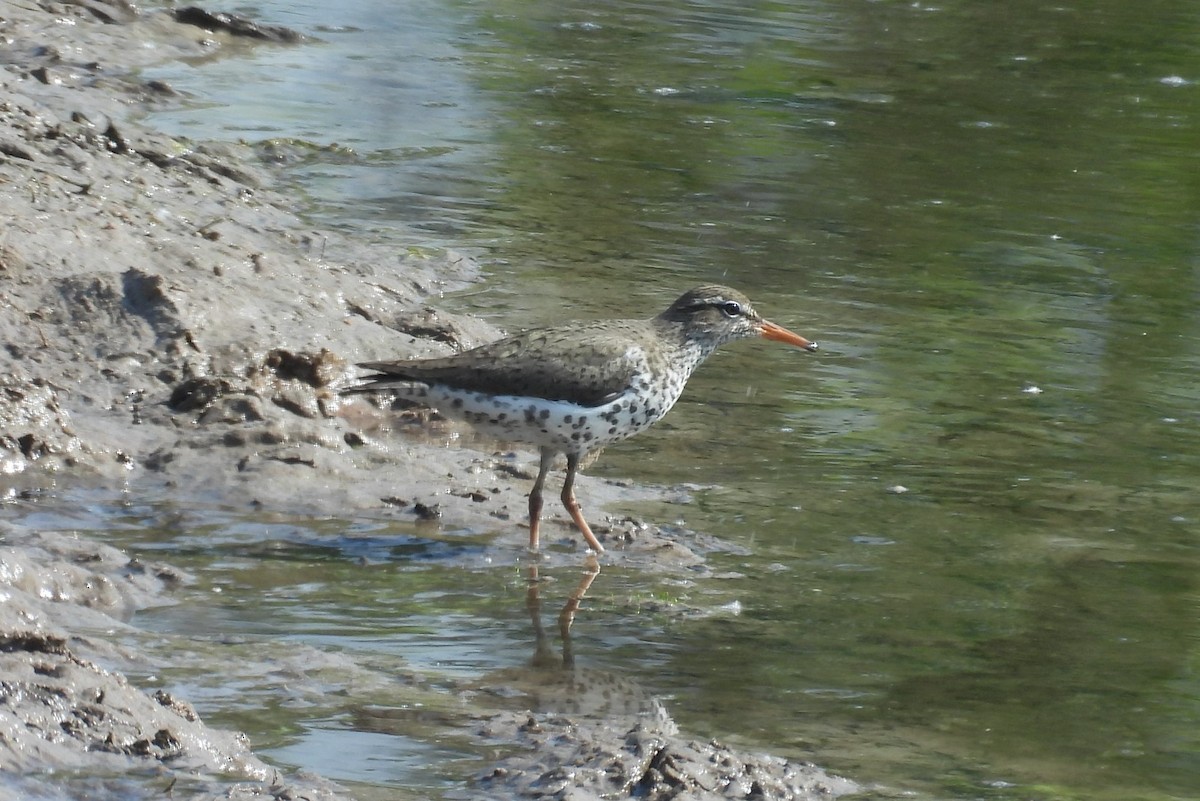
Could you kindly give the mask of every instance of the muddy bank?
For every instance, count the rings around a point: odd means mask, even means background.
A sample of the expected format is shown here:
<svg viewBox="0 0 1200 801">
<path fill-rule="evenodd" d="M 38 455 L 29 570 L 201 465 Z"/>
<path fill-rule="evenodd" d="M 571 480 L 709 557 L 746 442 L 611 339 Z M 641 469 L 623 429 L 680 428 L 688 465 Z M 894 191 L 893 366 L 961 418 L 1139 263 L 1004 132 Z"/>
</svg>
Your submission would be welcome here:
<svg viewBox="0 0 1200 801">
<path fill-rule="evenodd" d="M 327 799 L 340 797 L 335 787 L 317 777 L 285 777 L 254 755 L 242 734 L 207 727 L 189 703 L 163 690 L 145 691 L 124 677 L 122 669 L 146 670 L 149 666 L 144 654 L 128 638 L 132 632 L 124 621 L 138 608 L 169 602 L 169 591 L 189 578 L 168 565 L 144 562 L 103 544 L 52 533 L 30 531 L 0 523 L 0 732 L 1 797 L 28 798 L 42 795 L 48 780 L 69 797 L 85 789 L 93 793 L 95 776 L 116 777 L 138 770 L 154 770 L 135 797 L 165 790 L 174 782 L 192 798 L 244 798 L 288 794 Z M 131 792 L 131 787 L 114 783 L 112 798 Z"/>
<path fill-rule="evenodd" d="M 478 278 L 470 258 L 447 252 L 414 254 L 396 242 L 366 243 L 304 225 L 267 161 L 287 158 L 287 145 L 257 148 L 176 141 L 131 120 L 145 105 L 179 102 L 171 86 L 139 80 L 132 70 L 160 60 L 212 56 L 251 37 L 262 46 L 302 46 L 302 36 L 198 12 L 141 11 L 119 0 L 74 3 L 10 3 L 0 13 L 0 203 L 6 214 L 0 245 L 0 483 L 3 500 L 26 508 L 82 485 L 154 498 L 300 513 L 409 519 L 432 517 L 455 527 L 498 533 L 491 548 L 509 562 L 519 553 L 533 457 L 462 438 L 474 447 L 446 448 L 451 429 L 426 413 L 393 413 L 360 399 L 347 403 L 336 392 L 352 378 L 356 361 L 438 353 L 493 338 L 491 326 L 437 309 L 435 297 Z M 0 701 L 0 795 L 45 795 L 49 771 L 113 777 L 112 797 L 173 792 L 183 797 L 347 797 L 344 791 L 312 775 L 283 776 L 255 756 L 242 736 L 207 727 L 183 698 L 138 686 L 124 676 L 155 669 L 128 620 L 135 610 L 166 603 L 188 576 L 87 540 L 56 535 L 0 520 L 0 662 L 3 679 Z M 493 688 L 459 688 L 474 704 L 451 725 L 484 741 L 508 743 L 513 754 L 480 778 L 490 797 L 807 797 L 851 788 L 811 768 L 688 741 L 659 706 L 629 718 L 590 709 L 536 718 L 493 702 Z M 636 520 L 589 512 L 599 536 L 613 547 L 607 560 L 664 570 L 695 568 L 703 558 L 677 537 Z M 654 491 L 583 479 L 578 491 L 591 508 L 657 496 Z M 544 530 L 544 542 L 578 542 L 560 510 Z M 338 669 L 368 684 L 395 680 L 351 664 Z"/>
<path fill-rule="evenodd" d="M 177 141 L 131 122 L 128 116 L 150 103 L 177 102 L 169 86 L 139 81 L 127 71 L 153 58 L 199 57 L 232 45 L 232 35 L 177 22 L 167 13 L 133 14 L 122 24 L 99 22 L 94 4 L 62 6 L 73 24 L 60 24 L 58 11 L 16 7 L 6 17 L 5 70 L 0 78 L 0 201 L 7 215 L 0 247 L 0 359 L 0 469 L 8 496 L 83 480 L 292 511 L 437 515 L 462 527 L 494 527 L 501 521 L 516 532 L 524 515 L 530 459 L 485 442 L 477 448 L 446 449 L 449 430 L 426 416 L 381 414 L 369 399 L 345 403 L 336 390 L 352 379 L 357 360 L 442 353 L 496 337 L 498 331 L 476 319 L 446 314 L 430 301 L 479 277 L 476 265 L 464 255 L 446 252 L 415 254 L 399 243 L 366 243 L 304 226 L 262 159 L 286 158 L 287 144 L 253 152 L 249 147 Z M 616 498 L 651 494 L 592 482 L 582 488 L 590 504 L 601 507 Z M 630 539 L 628 524 L 615 535 Z"/>
</svg>

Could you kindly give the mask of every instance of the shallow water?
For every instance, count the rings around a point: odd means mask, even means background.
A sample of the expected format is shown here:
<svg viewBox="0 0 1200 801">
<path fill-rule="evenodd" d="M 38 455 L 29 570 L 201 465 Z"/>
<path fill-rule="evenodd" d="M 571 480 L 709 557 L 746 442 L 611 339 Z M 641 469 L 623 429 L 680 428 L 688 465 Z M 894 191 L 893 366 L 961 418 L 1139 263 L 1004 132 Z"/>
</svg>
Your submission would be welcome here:
<svg viewBox="0 0 1200 801">
<path fill-rule="evenodd" d="M 678 409 L 653 431 L 609 450 L 592 472 L 644 481 L 704 485 L 692 504 L 635 510 L 723 537 L 750 551 L 709 555 L 720 578 L 691 583 L 611 569 L 601 576 L 575 629 L 578 663 L 621 673 L 664 698 L 685 730 L 813 761 L 915 798 L 1157 798 L 1194 796 L 1200 777 L 1197 593 L 1200 408 L 1196 165 L 1200 12 L 1190 3 L 1097 3 L 1080 10 L 1032 3 L 577 4 L 241 3 L 238 9 L 315 33 L 325 43 L 154 71 L 196 100 L 194 109 L 155 115 L 154 124 L 195 137 L 295 137 L 350 149 L 317 153 L 296 172 L 308 211 L 324 225 L 466 250 L 482 259 L 493 279 L 450 302 L 514 329 L 532 320 L 653 312 L 691 284 L 717 279 L 745 289 L 768 316 L 823 344 L 817 356 L 746 342 L 718 355 L 695 377 Z M 190 566 L 202 579 L 188 605 L 143 614 L 145 625 L 197 637 L 304 644 L 398 663 L 427 677 L 430 704 L 441 681 L 469 680 L 528 661 L 534 645 L 519 572 L 472 559 L 478 541 L 331 521 L 249 519 L 217 510 L 153 510 L 111 513 L 113 539 Z M 185 665 L 161 677 L 220 723 L 242 727 L 280 763 L 304 764 L 383 796 L 448 792 L 484 758 L 420 721 L 386 725 L 345 698 L 283 700 L 259 678 L 192 674 Z M 727 611 L 700 619 L 658 615 L 660 597 Z"/>
</svg>

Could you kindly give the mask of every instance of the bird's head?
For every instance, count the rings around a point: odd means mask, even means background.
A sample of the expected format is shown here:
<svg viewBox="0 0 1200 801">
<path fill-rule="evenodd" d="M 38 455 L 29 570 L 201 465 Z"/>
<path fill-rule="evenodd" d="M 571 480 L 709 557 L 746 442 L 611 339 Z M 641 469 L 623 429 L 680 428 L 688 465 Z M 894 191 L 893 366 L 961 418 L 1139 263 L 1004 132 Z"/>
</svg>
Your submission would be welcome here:
<svg viewBox="0 0 1200 801">
<path fill-rule="evenodd" d="M 817 344 L 776 324 L 764 319 L 753 307 L 747 297 L 739 291 L 719 285 L 708 285 L 695 288 L 680 296 L 658 319 L 681 326 L 685 337 L 695 340 L 708 340 L 713 348 L 730 341 L 757 336 L 793 345 L 810 352 L 818 349 Z"/>
</svg>

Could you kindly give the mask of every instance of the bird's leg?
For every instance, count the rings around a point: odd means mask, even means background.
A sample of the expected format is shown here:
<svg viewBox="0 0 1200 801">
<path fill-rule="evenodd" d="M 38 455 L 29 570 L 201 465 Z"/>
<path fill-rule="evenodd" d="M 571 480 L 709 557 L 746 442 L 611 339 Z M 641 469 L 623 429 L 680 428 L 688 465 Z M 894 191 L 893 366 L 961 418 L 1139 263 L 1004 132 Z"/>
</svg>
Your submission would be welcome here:
<svg viewBox="0 0 1200 801">
<path fill-rule="evenodd" d="M 564 506 L 583 535 L 589 546 L 597 555 L 602 554 L 605 550 L 593 533 L 583 516 L 580 506 L 574 496 L 573 486 L 579 462 L 579 456 L 574 454 L 568 454 L 567 471 L 562 490 L 561 499 Z"/>
<path fill-rule="evenodd" d="M 541 448 L 539 472 L 529 496 L 529 520 L 530 550 L 536 552 L 539 547 L 539 537 L 540 515 L 543 503 L 542 492 L 546 477 L 552 465 L 555 453 L 551 449 Z"/>
</svg>

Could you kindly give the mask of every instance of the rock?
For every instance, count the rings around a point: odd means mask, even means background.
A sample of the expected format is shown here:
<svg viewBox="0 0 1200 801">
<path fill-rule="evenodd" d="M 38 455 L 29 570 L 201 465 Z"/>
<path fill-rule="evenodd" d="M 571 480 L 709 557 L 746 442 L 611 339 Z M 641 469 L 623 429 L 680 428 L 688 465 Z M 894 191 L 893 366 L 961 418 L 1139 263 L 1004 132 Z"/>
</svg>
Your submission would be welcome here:
<svg viewBox="0 0 1200 801">
<path fill-rule="evenodd" d="M 245 37 L 267 41 L 286 43 L 297 43 L 307 40 L 305 36 L 294 30 L 281 26 L 259 24 L 241 15 L 228 13 L 212 12 L 193 6 L 175 10 L 174 15 L 175 19 L 182 23 L 199 27 L 209 31 L 227 33 L 233 36 Z"/>
</svg>

